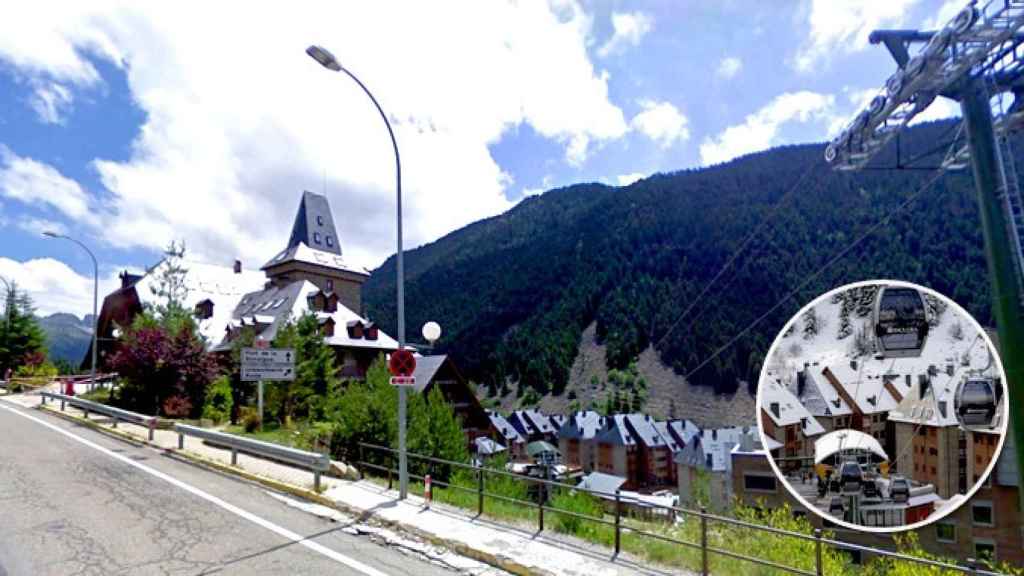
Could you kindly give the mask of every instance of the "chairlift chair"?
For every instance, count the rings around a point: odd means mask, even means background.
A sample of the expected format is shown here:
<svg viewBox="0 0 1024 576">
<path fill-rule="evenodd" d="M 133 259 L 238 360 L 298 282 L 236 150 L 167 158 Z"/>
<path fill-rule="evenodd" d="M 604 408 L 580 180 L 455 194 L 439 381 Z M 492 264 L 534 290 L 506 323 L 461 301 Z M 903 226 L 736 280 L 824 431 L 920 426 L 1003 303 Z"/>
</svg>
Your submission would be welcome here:
<svg viewBox="0 0 1024 576">
<path fill-rule="evenodd" d="M 889 486 L 889 497 L 895 502 L 906 502 L 909 500 L 910 488 L 910 482 L 904 477 L 893 477 Z"/>
<path fill-rule="evenodd" d="M 924 298 L 917 289 L 901 286 L 883 286 L 878 290 L 873 311 L 873 320 L 878 351 L 884 358 L 895 358 L 916 357 L 920 355 L 926 341 L 929 329 L 928 320 Z"/>
<path fill-rule="evenodd" d="M 840 469 L 840 492 L 845 495 L 853 495 L 860 494 L 864 484 L 863 472 L 859 464 L 855 461 L 848 461 L 843 463 Z"/>
</svg>

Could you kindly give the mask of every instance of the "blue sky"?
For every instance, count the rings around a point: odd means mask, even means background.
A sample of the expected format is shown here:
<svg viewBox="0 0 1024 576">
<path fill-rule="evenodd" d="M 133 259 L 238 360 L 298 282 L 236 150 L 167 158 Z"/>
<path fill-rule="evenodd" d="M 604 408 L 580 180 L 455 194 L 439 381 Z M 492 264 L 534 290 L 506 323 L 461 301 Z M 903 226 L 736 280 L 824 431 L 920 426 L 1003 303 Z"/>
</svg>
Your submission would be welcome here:
<svg viewBox="0 0 1024 576">
<path fill-rule="evenodd" d="M 7 13 L 0 25 L 0 276 L 13 278 L 32 293 L 41 312 L 71 311 L 82 315 L 91 305 L 91 261 L 77 245 L 40 236 L 45 228 L 67 233 L 89 244 L 100 258 L 103 293 L 114 287 L 117 271 L 153 265 L 170 239 L 186 241 L 191 258 L 226 264 L 239 257 L 246 267 L 258 267 L 283 245 L 302 189 L 326 192 L 332 202 L 346 259 L 372 269 L 393 251 L 393 157 L 381 120 L 352 81 L 318 67 L 302 53 L 310 42 L 326 45 L 371 88 L 393 121 L 403 160 L 407 247 L 428 242 L 473 221 L 505 211 L 527 195 L 585 180 L 620 185 L 653 173 L 707 165 L 778 144 L 825 140 L 894 69 L 888 53 L 865 40 L 872 28 L 933 26 L 950 18 L 965 0 L 842 0 L 586 2 L 554 0 L 548 2 L 435 4 L 385 3 L 354 7 L 324 2 L 304 11 L 279 7 L 246 11 L 192 4 L 134 10 L 102 1 L 20 7 Z M 940 118 L 956 112 L 953 103 L 939 101 L 926 115 Z"/>
</svg>

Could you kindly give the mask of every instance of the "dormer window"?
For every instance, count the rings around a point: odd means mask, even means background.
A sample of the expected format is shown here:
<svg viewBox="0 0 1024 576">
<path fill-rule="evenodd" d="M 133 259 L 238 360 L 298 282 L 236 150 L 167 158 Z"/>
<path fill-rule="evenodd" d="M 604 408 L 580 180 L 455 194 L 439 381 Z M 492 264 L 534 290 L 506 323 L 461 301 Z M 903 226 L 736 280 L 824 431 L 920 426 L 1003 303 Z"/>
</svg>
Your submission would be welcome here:
<svg viewBox="0 0 1024 576">
<path fill-rule="evenodd" d="M 313 236 L 314 242 L 314 243 L 319 244 L 321 243 L 321 237 L 319 232 L 314 232 Z"/>
<path fill-rule="evenodd" d="M 214 303 L 209 299 L 205 299 L 195 305 L 194 314 L 195 317 L 201 320 L 212 318 Z"/>
<path fill-rule="evenodd" d="M 364 338 L 367 340 L 377 340 L 378 336 L 378 328 L 375 324 L 371 322 L 365 326 L 364 331 Z"/>
<path fill-rule="evenodd" d="M 320 320 L 320 332 L 321 336 L 326 337 L 330 337 L 334 336 L 335 330 L 335 322 L 332 318 L 328 317 Z"/>
<path fill-rule="evenodd" d="M 326 235 L 325 238 L 326 245 L 329 247 L 333 247 L 333 240 L 331 235 Z"/>
<path fill-rule="evenodd" d="M 323 219 L 321 215 L 317 215 L 316 218 L 317 224 L 318 226 L 322 226 L 323 224 Z"/>
<path fill-rule="evenodd" d="M 348 322 L 347 327 L 348 334 L 350 338 L 355 339 L 359 339 L 363 338 L 363 329 L 364 327 L 362 322 L 358 320 L 355 320 Z"/>
</svg>

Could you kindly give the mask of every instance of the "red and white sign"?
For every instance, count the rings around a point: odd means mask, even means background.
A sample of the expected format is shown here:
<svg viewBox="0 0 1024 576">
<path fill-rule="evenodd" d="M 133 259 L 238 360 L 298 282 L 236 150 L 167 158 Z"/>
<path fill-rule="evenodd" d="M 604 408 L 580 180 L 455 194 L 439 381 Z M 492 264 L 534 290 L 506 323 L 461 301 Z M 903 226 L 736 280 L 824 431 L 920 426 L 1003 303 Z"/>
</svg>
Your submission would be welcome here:
<svg viewBox="0 0 1024 576">
<path fill-rule="evenodd" d="M 393 376 L 400 377 L 411 377 L 415 371 L 416 363 L 415 357 L 411 351 L 403 349 L 394 351 L 391 355 L 389 362 L 389 370 Z"/>
<path fill-rule="evenodd" d="M 389 379 L 392 386 L 406 386 L 411 387 L 415 385 L 415 377 L 409 376 L 394 376 Z"/>
</svg>

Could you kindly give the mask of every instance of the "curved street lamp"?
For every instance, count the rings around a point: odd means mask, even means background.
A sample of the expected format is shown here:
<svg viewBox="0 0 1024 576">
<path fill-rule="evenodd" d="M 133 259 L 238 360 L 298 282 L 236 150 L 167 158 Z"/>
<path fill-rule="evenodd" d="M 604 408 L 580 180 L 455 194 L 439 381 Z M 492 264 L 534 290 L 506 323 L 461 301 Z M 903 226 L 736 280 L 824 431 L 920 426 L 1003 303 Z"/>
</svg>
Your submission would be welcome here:
<svg viewBox="0 0 1024 576">
<path fill-rule="evenodd" d="M 90 249 L 84 244 L 76 239 L 50 231 L 44 231 L 43 235 L 50 238 L 68 240 L 78 245 L 87 252 L 92 260 L 94 267 L 94 287 L 93 310 L 93 334 L 92 353 L 90 374 L 95 380 L 97 362 L 98 344 L 98 329 L 99 319 L 97 311 L 98 295 L 98 265 L 96 257 Z"/>
<path fill-rule="evenodd" d="M 402 206 L 401 177 L 400 156 L 396 140 L 391 126 L 386 114 L 370 91 L 355 75 L 340 64 L 331 52 L 320 46 L 312 45 L 305 50 L 307 54 L 328 70 L 343 72 L 359 85 L 375 106 L 386 126 L 393 148 L 396 166 L 397 241 L 396 265 L 397 273 L 397 325 L 399 350 L 405 349 L 404 285 Z M 399 458 L 400 498 L 405 500 L 408 490 L 408 476 L 406 446 L 406 386 L 399 386 Z"/>
</svg>

